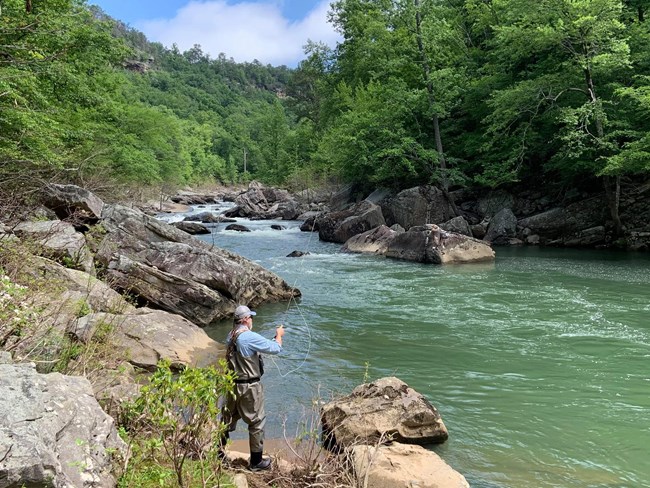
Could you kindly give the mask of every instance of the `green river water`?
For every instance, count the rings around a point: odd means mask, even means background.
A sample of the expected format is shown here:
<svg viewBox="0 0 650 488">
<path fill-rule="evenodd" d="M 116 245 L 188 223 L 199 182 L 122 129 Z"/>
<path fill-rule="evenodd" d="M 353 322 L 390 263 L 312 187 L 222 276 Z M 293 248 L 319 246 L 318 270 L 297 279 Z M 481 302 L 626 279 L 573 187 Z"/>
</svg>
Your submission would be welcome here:
<svg viewBox="0 0 650 488">
<path fill-rule="evenodd" d="M 319 242 L 317 235 L 299 232 L 297 222 L 241 222 L 254 230 L 250 233 L 225 232 L 220 224 L 205 240 L 253 259 L 302 290 L 304 296 L 298 304 L 272 304 L 259 307 L 255 330 L 270 338 L 277 323 L 287 324 L 284 355 L 267 361 L 265 385 L 268 418 L 267 438 L 298 434 L 314 409 L 314 401 L 345 393 L 366 380 L 395 375 L 426 396 L 439 410 L 450 434 L 449 442 L 432 448 L 476 488 L 541 488 L 554 487 L 591 488 L 650 487 L 650 255 L 615 252 L 527 248 L 498 248 L 496 263 L 439 267 L 340 253 L 338 245 Z M 226 322 L 207 331 L 221 342 L 231 325 Z M 304 258 L 285 258 L 293 249 L 312 253 Z M 271 223 L 289 226 L 285 231 L 270 230 Z M 244 424 L 236 435 L 246 437 Z"/>
</svg>

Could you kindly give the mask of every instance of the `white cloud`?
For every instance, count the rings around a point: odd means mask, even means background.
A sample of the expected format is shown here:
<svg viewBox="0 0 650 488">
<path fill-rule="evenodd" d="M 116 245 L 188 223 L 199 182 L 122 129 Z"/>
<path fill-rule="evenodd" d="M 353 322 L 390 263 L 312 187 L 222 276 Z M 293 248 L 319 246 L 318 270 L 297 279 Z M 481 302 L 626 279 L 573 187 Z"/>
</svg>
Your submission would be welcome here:
<svg viewBox="0 0 650 488">
<path fill-rule="evenodd" d="M 136 26 L 151 40 L 169 47 L 175 42 L 181 51 L 189 50 L 194 44 L 199 44 L 204 52 L 215 58 L 222 53 L 238 62 L 257 60 L 264 64 L 295 66 L 303 57 L 303 47 L 309 39 L 334 46 L 339 37 L 327 20 L 329 0 L 323 0 L 301 21 L 289 22 L 282 14 L 276 2 L 244 2 L 230 5 L 224 0 L 216 1 L 193 1 L 182 7 L 173 19 L 158 19 L 140 22 Z"/>
</svg>

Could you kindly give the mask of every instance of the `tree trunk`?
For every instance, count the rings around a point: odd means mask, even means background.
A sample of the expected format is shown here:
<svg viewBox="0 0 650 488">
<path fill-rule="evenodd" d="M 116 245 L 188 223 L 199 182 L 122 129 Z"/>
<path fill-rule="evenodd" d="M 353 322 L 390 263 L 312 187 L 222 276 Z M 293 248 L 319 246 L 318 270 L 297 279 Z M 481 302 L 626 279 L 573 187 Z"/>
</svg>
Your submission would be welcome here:
<svg viewBox="0 0 650 488">
<path fill-rule="evenodd" d="M 608 176 L 603 176 L 603 183 L 610 213 L 615 229 L 615 235 L 619 236 L 623 234 L 622 223 L 620 217 L 620 176 L 614 176 L 614 188 L 612 188 L 611 178 Z M 591 101 L 596 107 L 599 102 L 596 95 L 592 75 L 590 69 L 586 67 L 585 72 L 585 77 Z M 604 129 L 602 119 L 598 113 L 595 120 L 598 139 L 602 141 L 604 137 Z"/>
<path fill-rule="evenodd" d="M 25 3 L 25 8 L 27 13 L 31 13 L 32 11 L 32 0 L 26 0 Z"/>
<path fill-rule="evenodd" d="M 430 73 L 430 67 L 425 53 L 422 39 L 421 26 L 420 1 L 414 0 L 416 12 L 416 38 L 423 69 L 424 79 L 426 85 L 429 101 L 429 106 L 432 111 L 435 99 L 433 89 Z M 436 148 L 438 153 L 440 169 L 442 174 L 441 180 L 442 189 L 447 194 L 449 186 L 447 168 L 440 131 L 439 118 L 435 111 L 432 119 L 433 123 Z"/>
</svg>

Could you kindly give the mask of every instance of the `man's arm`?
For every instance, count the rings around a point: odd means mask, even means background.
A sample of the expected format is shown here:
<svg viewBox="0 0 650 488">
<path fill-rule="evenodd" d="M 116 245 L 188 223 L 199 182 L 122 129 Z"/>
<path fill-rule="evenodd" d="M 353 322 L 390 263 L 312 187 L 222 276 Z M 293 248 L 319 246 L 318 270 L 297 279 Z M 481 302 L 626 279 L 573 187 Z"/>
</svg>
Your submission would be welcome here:
<svg viewBox="0 0 650 488">
<path fill-rule="evenodd" d="M 277 354 L 282 351 L 282 345 L 281 338 L 278 343 L 276 335 L 276 340 L 271 340 L 267 339 L 260 335 L 256 333 L 252 332 L 247 341 L 247 347 L 256 352 L 262 353 L 273 354 Z"/>
</svg>

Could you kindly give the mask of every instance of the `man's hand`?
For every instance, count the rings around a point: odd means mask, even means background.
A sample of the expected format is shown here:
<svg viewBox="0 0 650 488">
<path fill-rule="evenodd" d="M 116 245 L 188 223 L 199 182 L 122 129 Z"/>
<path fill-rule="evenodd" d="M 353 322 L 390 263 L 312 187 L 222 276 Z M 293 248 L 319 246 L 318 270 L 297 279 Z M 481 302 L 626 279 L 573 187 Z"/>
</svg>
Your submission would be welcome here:
<svg viewBox="0 0 650 488">
<path fill-rule="evenodd" d="M 281 339 L 285 332 L 283 325 L 279 325 L 276 329 L 275 339 Z"/>
</svg>

